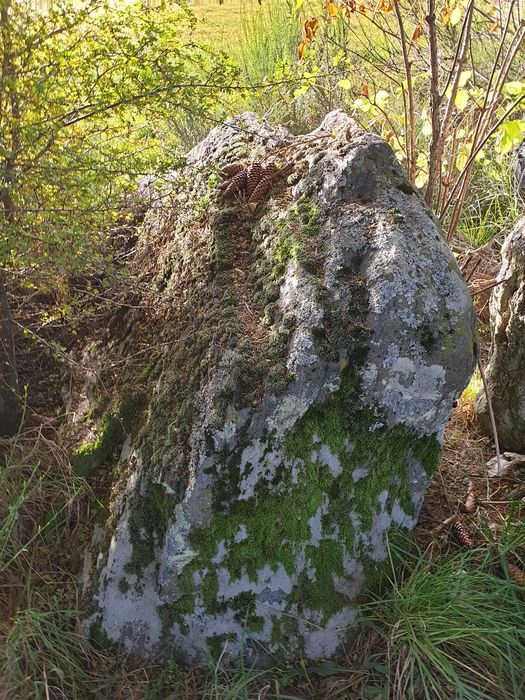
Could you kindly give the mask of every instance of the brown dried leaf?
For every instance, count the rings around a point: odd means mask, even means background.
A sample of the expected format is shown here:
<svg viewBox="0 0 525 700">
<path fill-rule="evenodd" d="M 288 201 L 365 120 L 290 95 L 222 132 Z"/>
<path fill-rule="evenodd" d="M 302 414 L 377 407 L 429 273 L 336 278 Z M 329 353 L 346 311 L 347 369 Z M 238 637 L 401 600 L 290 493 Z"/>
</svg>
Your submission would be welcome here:
<svg viewBox="0 0 525 700">
<path fill-rule="evenodd" d="M 423 33 L 423 29 L 421 25 L 422 24 L 418 24 L 414 30 L 411 40 L 413 42 L 420 38 L 421 37 Z"/>
<path fill-rule="evenodd" d="M 466 500 L 465 498 L 464 507 L 465 511 L 469 513 L 473 513 L 476 509 L 476 496 L 473 483 L 474 482 L 470 481 L 468 486 Z"/>
</svg>

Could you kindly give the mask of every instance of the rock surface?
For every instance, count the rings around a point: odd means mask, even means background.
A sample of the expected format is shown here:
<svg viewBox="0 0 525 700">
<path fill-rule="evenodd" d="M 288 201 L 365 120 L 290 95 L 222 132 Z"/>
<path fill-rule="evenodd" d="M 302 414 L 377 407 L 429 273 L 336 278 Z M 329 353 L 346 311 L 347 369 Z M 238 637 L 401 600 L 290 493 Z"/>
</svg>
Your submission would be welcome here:
<svg viewBox="0 0 525 700">
<path fill-rule="evenodd" d="M 489 364 L 486 370 L 488 388 L 491 398 L 500 445 L 502 449 L 521 453 L 525 452 L 525 217 L 522 217 L 505 241 L 502 250 L 502 263 L 490 301 L 490 317 L 492 338 Z M 476 402 L 476 410 L 481 427 L 488 435 L 492 433 L 485 394 L 481 391 Z"/>
<path fill-rule="evenodd" d="M 124 376 L 119 377 L 121 401 L 106 412 L 91 441 L 73 454 L 73 462 L 87 473 L 110 464 L 115 448 L 124 442 L 105 535 L 99 546 L 89 627 L 140 655 L 173 655 L 189 663 L 204 663 L 225 651 L 223 660 L 241 655 L 262 666 L 271 658 L 327 658 L 337 653 L 355 622 L 361 594 L 376 586 L 387 556 L 387 538 L 415 526 L 427 483 L 438 461 L 442 436 L 451 407 L 469 380 L 476 358 L 475 317 L 467 288 L 436 223 L 407 181 L 389 146 L 376 135 L 364 133 L 341 111 L 336 111 L 311 134 L 294 137 L 247 114 L 215 129 L 189 154 L 186 168 L 175 173 L 147 214 L 138 235 L 134 271 L 145 288 L 148 312 L 133 310 L 118 321 L 107 342 L 132 370 L 126 392 Z M 288 181 L 276 182 L 265 201 L 254 205 L 219 200 L 220 168 L 236 160 L 292 165 Z M 149 363 L 136 370 L 139 338 L 147 338 Z M 92 396 L 95 368 L 90 375 L 89 391 Z"/>
</svg>

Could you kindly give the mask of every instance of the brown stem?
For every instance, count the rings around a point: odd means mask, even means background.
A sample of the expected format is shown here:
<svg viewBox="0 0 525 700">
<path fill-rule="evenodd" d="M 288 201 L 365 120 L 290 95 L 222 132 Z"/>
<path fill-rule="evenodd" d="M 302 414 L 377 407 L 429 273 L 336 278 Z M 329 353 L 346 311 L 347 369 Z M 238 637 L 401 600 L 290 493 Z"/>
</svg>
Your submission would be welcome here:
<svg viewBox="0 0 525 700">
<path fill-rule="evenodd" d="M 467 9 L 463 25 L 460 41 L 449 77 L 449 81 L 452 80 L 451 93 L 446 106 L 443 119 L 440 125 L 439 105 L 436 115 L 432 114 L 433 142 L 434 140 L 434 119 L 438 130 L 437 135 L 429 160 L 429 171 L 433 167 L 433 180 L 431 186 L 431 193 L 433 198 L 435 184 L 441 173 L 445 141 L 447 136 L 455 107 L 455 102 L 461 76 L 462 70 L 466 60 L 469 45 L 472 19 L 474 6 L 474 1 L 471 0 Z"/>
<path fill-rule="evenodd" d="M 430 109 L 432 130 L 429 154 L 428 169 L 429 174 L 427 187 L 425 195 L 425 200 L 430 207 L 432 207 L 436 185 L 441 173 L 441 163 L 437 157 L 440 139 L 440 114 L 441 96 L 439 92 L 438 54 L 436 25 L 435 0 L 427 0 L 427 14 L 425 18 L 429 28 L 430 65 L 431 69 L 430 94 Z"/>
<path fill-rule="evenodd" d="M 408 103 L 409 141 L 407 144 L 407 167 L 409 179 L 413 182 L 415 179 L 415 155 L 416 151 L 415 142 L 415 111 L 411 64 L 409 57 L 404 27 L 398 0 L 393 2 L 399 29 L 400 40 L 403 56 L 403 61 L 407 83 Z M 405 110 L 405 122 L 407 116 Z"/>
<path fill-rule="evenodd" d="M 459 193 L 455 199 L 455 203 L 452 216 L 449 227 L 447 238 L 450 241 L 456 230 L 464 201 L 472 175 L 472 168 L 476 157 L 491 136 L 503 122 L 525 98 L 525 96 L 520 96 L 505 112 L 485 135 L 472 151 L 465 165 L 451 191 L 441 213 L 442 218 L 450 205 L 455 194 L 459 188 Z"/>
<path fill-rule="evenodd" d="M 491 424 L 494 439 L 498 472 L 499 474 L 501 471 L 501 457 L 498 436 L 494 414 L 491 400 L 488 388 L 488 385 L 481 361 L 478 358 L 478 366 L 482 380 L 487 402 L 487 406 Z"/>
</svg>

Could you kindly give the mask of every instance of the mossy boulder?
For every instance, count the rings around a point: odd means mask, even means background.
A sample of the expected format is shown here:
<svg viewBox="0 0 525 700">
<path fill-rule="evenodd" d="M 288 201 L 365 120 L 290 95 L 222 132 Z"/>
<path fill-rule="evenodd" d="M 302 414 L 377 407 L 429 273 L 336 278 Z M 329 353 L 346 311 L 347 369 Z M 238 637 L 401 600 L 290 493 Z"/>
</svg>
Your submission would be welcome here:
<svg viewBox="0 0 525 700">
<path fill-rule="evenodd" d="M 387 540 L 415 526 L 426 486 L 438 462 L 442 436 L 452 405 L 468 382 L 476 360 L 475 316 L 465 283 L 434 219 L 407 181 L 388 144 L 375 135 L 362 132 L 342 111 L 329 114 L 315 133 L 294 137 L 247 114 L 214 129 L 188 156 L 188 163 L 156 199 L 137 234 L 136 274 L 155 258 L 148 308 L 159 309 L 149 339 L 161 349 L 152 371 L 147 415 L 132 440 L 135 460 L 125 489 L 120 489 L 118 515 L 111 522 L 111 545 L 100 553 L 90 623 L 133 652 L 146 656 L 174 656 L 191 664 L 205 664 L 214 652 L 263 665 L 271 659 L 326 658 L 336 655 L 355 625 L 361 597 L 378 586 L 387 557 Z M 217 189 L 220 168 L 236 160 L 292 165 L 287 181 L 276 182 L 263 203 L 221 202 Z"/>
</svg>

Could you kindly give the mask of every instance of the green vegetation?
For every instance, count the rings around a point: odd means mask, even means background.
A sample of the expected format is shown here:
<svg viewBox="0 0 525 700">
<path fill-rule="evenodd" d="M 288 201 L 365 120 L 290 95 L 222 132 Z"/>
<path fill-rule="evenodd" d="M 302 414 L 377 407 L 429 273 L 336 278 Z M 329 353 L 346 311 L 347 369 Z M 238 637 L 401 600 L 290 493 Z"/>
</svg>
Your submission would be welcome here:
<svg viewBox="0 0 525 700">
<path fill-rule="evenodd" d="M 230 606 L 232 601 L 217 599 L 218 584 L 213 562 L 220 542 L 227 550 L 221 566 L 227 569 L 233 580 L 247 575 L 250 581 L 257 581 L 258 573 L 267 565 L 276 570 L 282 565 L 289 576 L 299 575 L 296 593 L 290 596 L 300 615 L 303 609 L 321 611 L 323 623 L 348 604 L 346 597 L 335 590 L 332 572 L 344 576 L 343 564 L 344 552 L 353 552 L 356 544 L 352 516 L 359 518 L 364 529 L 370 529 L 381 514 L 380 495 L 384 494 L 386 508 L 391 509 L 397 502 L 408 518 L 414 515 L 414 505 L 409 497 L 407 453 L 419 462 L 429 476 L 436 469 L 441 447 L 434 436 L 416 438 L 408 430 L 380 428 L 370 430 L 377 422 L 377 416 L 357 406 L 355 387 L 346 369 L 341 377 L 341 388 L 320 405 L 311 408 L 286 438 L 286 452 L 290 465 L 298 458 L 304 464 L 297 484 L 292 484 L 290 472 L 283 468 L 276 479 L 287 486 L 285 494 L 271 485 L 258 487 L 253 497 L 238 501 L 233 483 L 221 491 L 227 501 L 218 500 L 210 526 L 190 533 L 191 548 L 199 555 L 182 571 L 178 584 L 184 594 L 180 600 L 163 609 L 163 616 L 168 628 L 176 621 L 184 628 L 184 615 L 193 612 L 198 594 L 208 614 Z M 329 498 L 328 510 L 322 517 L 323 526 L 319 545 L 308 547 L 306 553 L 313 579 L 295 568 L 301 545 L 311 537 L 310 521 Z M 320 467 L 313 455 L 322 446 L 329 449 L 341 467 L 341 474 L 335 479 L 327 466 Z M 362 559 L 369 559 L 369 580 L 380 579 L 383 566 L 378 561 L 378 551 L 362 550 Z M 230 458 L 232 478 L 237 479 L 241 446 Z M 234 601 L 242 615 L 250 616 L 251 601 L 238 599 Z M 370 464 L 371 475 L 365 479 L 356 479 L 354 470 Z M 247 535 L 241 543 L 236 543 L 235 538 L 242 528 Z M 348 445 L 348 426 L 352 426 L 352 449 Z M 195 586 L 195 572 L 200 576 L 201 586 Z M 229 473 L 222 465 L 219 474 Z"/>
<path fill-rule="evenodd" d="M 525 594 L 515 583 L 497 575 L 497 562 L 479 551 L 428 561 L 420 555 L 410 565 L 411 570 L 406 579 L 398 579 L 394 571 L 391 590 L 367 605 L 363 611 L 363 621 L 377 630 L 387 644 L 388 672 L 397 667 L 403 669 L 387 681 L 383 692 L 396 694 L 402 691 L 407 700 L 426 698 L 446 699 L 451 696 L 473 700 L 489 698 L 519 698 L 525 692 L 525 682 L 522 671 L 525 666 Z M 514 531 L 513 546 L 523 537 L 523 526 L 520 535 Z"/>
<path fill-rule="evenodd" d="M 175 503 L 175 497 L 167 492 L 162 485 L 149 481 L 139 485 L 130 500 L 129 533 L 132 546 L 132 554 L 130 562 L 126 566 L 126 571 L 140 577 L 146 566 L 155 559 L 155 547 L 161 544 L 167 528 L 168 523 L 173 514 Z"/>
</svg>

